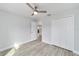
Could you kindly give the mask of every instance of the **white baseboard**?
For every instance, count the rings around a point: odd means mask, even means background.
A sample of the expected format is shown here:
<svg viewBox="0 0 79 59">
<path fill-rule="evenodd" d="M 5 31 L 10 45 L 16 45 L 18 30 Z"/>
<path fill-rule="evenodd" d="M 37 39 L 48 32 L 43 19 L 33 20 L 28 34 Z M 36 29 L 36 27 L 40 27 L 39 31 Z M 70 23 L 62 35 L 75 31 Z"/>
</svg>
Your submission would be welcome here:
<svg viewBox="0 0 79 59">
<path fill-rule="evenodd" d="M 78 54 L 79 56 L 79 52 L 78 52 L 74 50 L 73 53 Z"/>
<path fill-rule="evenodd" d="M 53 45 L 57 46 L 59 45 L 53 44 L 52 44 L 46 41 L 42 41 L 42 42 Z M 76 50 L 71 50 L 72 52 L 79 55 L 79 52 L 75 51 Z M 64 47 L 58 46 L 62 48 Z M 68 50 L 69 50 L 69 49 L 68 48 Z"/>
<path fill-rule="evenodd" d="M 14 43 L 13 45 L 8 46 L 4 48 L 0 49 L 0 51 L 3 51 L 14 47 Z M 30 40 L 28 41 L 20 42 L 19 45 L 21 45 L 25 43 L 27 43 L 35 40 Z"/>
<path fill-rule="evenodd" d="M 43 40 L 42 42 L 52 45 L 54 45 L 62 48 L 72 51 L 74 50 L 69 49 L 58 44 L 53 43 Z"/>
<path fill-rule="evenodd" d="M 0 49 L 0 51 L 3 51 L 9 49 L 13 47 L 13 45 L 10 45 L 10 46 Z"/>
<path fill-rule="evenodd" d="M 28 41 L 20 42 L 19 45 L 20 45 L 30 42 L 35 40 L 30 40 Z"/>
</svg>

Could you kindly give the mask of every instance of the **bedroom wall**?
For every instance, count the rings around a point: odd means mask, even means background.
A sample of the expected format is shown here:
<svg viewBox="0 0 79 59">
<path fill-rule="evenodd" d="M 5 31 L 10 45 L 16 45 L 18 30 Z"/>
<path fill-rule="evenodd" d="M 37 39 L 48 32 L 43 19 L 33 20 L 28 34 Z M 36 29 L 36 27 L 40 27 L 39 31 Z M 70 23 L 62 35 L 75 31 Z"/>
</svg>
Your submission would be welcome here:
<svg viewBox="0 0 79 59">
<path fill-rule="evenodd" d="M 74 22 L 74 52 L 79 54 L 79 13 L 78 11 L 75 15 Z"/>
<path fill-rule="evenodd" d="M 37 24 L 38 24 L 36 20 L 37 19 L 32 19 L 31 22 L 31 40 L 36 40 L 37 38 Z"/>
<path fill-rule="evenodd" d="M 43 34 L 42 38 L 43 40 L 42 41 L 46 43 L 59 46 L 63 48 L 69 49 L 70 50 L 74 50 L 74 17 L 73 16 L 69 16 L 69 17 L 57 19 L 55 19 L 49 18 L 51 19 L 48 18 L 44 19 L 43 22 L 43 29 L 42 33 L 43 31 L 42 36 Z"/>
<path fill-rule="evenodd" d="M 1 10 L 0 15 L 0 51 L 4 50 L 8 48 L 13 47 L 14 44 L 17 43 L 15 44 L 20 44 L 26 42 L 32 41 L 34 39 L 31 39 L 31 26 L 30 19 L 28 18 L 21 17 L 11 14 L 7 12 L 2 12 Z"/>
<path fill-rule="evenodd" d="M 50 18 L 43 18 L 42 21 L 42 41 L 46 43 L 50 42 L 48 43 L 50 43 L 51 39 L 51 23 L 52 25 L 51 20 Z"/>
<path fill-rule="evenodd" d="M 42 35 L 43 35 L 42 39 L 44 39 L 42 41 L 49 44 L 55 45 L 66 48 L 70 50 L 73 50 L 73 52 L 79 54 L 79 45 L 78 47 L 79 43 L 79 8 L 76 9 L 72 11 L 73 10 L 68 10 L 64 12 L 62 11 L 63 12 L 59 12 L 59 14 L 55 15 L 54 14 L 52 18 L 48 17 L 50 18 L 44 18 L 45 23 L 44 21 L 43 23 L 44 27 L 43 25 L 43 31 Z M 50 27 L 46 25 L 48 24 L 46 24 L 47 22 L 50 26 Z M 46 34 L 50 34 L 50 36 L 47 35 L 46 37 Z M 50 24 L 52 21 L 52 25 Z M 47 33 L 47 29 L 49 29 L 48 31 Z M 65 20 L 68 19 L 67 21 Z M 51 40 L 50 38 L 51 35 Z M 52 26 L 52 30 L 51 28 Z M 62 34 L 59 34 L 60 33 Z"/>
</svg>

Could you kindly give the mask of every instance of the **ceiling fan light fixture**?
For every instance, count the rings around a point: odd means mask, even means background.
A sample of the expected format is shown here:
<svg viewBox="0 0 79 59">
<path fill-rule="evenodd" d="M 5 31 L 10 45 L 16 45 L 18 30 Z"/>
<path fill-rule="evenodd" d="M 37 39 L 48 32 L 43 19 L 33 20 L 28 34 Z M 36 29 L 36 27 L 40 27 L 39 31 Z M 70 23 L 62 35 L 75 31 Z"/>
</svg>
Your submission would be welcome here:
<svg viewBox="0 0 79 59">
<path fill-rule="evenodd" d="M 34 15 L 37 15 L 39 13 L 35 11 L 34 10 Z"/>
</svg>

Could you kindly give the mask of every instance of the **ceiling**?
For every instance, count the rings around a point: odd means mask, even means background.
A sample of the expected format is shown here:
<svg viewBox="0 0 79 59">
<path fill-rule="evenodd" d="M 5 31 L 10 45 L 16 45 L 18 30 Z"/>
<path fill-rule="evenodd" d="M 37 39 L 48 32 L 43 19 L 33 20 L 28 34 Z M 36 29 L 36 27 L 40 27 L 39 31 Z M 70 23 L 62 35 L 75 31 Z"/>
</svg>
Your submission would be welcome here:
<svg viewBox="0 0 79 59">
<path fill-rule="evenodd" d="M 79 8 L 79 4 L 77 3 L 32 3 L 33 7 L 34 5 L 39 6 L 37 7 L 41 10 L 47 10 L 47 14 L 39 14 L 35 16 L 32 16 L 33 17 L 39 17 L 46 16 L 48 14 L 55 15 L 60 12 L 67 10 L 72 10 L 78 8 Z M 31 15 L 33 11 L 25 4 L 27 3 L 0 3 L 0 10 L 3 11 L 9 12 L 15 14 L 19 15 L 20 16 L 31 17 Z"/>
</svg>

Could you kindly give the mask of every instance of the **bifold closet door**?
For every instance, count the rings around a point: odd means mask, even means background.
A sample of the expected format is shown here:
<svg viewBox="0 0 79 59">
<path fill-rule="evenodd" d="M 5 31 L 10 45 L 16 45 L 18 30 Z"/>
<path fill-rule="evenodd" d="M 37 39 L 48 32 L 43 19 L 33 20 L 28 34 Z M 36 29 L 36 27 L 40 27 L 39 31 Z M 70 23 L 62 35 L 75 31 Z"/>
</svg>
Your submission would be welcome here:
<svg viewBox="0 0 79 59">
<path fill-rule="evenodd" d="M 58 46 L 66 49 L 73 50 L 74 50 L 74 17 L 72 16 L 69 17 L 58 19 L 53 20 L 55 19 L 47 19 L 43 20 L 42 31 L 42 41 L 49 44 Z"/>
<path fill-rule="evenodd" d="M 70 50 L 74 50 L 74 17 L 72 16 L 70 17 L 68 17 L 56 20 L 52 20 L 52 31 L 51 35 L 52 39 L 51 37 L 51 43 L 55 45 L 59 46 L 63 48 L 69 49 Z"/>
</svg>

